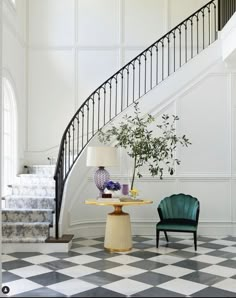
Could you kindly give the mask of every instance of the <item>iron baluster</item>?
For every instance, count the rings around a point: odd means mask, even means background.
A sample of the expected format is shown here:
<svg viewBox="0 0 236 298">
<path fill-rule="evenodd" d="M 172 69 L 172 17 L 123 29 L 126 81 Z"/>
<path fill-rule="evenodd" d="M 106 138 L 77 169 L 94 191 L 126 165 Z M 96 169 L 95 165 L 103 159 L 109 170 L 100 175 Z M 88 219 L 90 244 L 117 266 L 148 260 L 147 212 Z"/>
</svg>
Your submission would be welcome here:
<svg viewBox="0 0 236 298">
<path fill-rule="evenodd" d="M 141 95 L 140 87 L 141 89 L 141 63 L 140 59 L 141 61 L 140 57 L 138 60 L 139 66 L 139 99 Z"/>
<path fill-rule="evenodd" d="M 128 65 L 127 72 L 127 103 L 126 107 L 130 106 L 129 105 L 129 67 Z"/>
<path fill-rule="evenodd" d="M 112 89 L 111 82 L 109 83 L 110 93 L 109 108 L 109 122 L 111 119 L 111 113 L 112 99 Z"/>
<path fill-rule="evenodd" d="M 68 167 L 70 171 L 70 165 L 71 167 L 70 161 L 71 157 L 70 159 L 71 151 L 70 152 L 71 147 L 71 138 L 70 129 L 69 127 L 68 134 Z"/>
<path fill-rule="evenodd" d="M 133 103 L 135 100 L 135 62 L 132 64 L 133 68 Z"/>
<path fill-rule="evenodd" d="M 176 39 L 175 30 L 173 33 L 173 44 L 174 42 L 173 49 L 173 67 L 175 73 L 176 61 L 175 51 L 176 45 Z"/>
<path fill-rule="evenodd" d="M 185 30 L 185 63 L 187 63 L 187 23 L 184 24 Z"/>
<path fill-rule="evenodd" d="M 86 105 L 87 109 L 87 114 L 86 112 L 87 118 L 87 144 L 89 140 L 89 101 Z"/>
<path fill-rule="evenodd" d="M 205 35 L 204 37 L 205 32 L 204 19 L 205 14 L 204 16 L 204 10 L 202 10 L 202 19 L 203 17 L 202 24 L 203 28 L 202 37 L 203 41 L 202 39 L 203 43 L 203 50 L 205 47 L 205 37 L 204 39 Z"/>
<path fill-rule="evenodd" d="M 144 69 L 144 94 L 146 94 L 146 82 L 147 72 L 147 68 L 146 61 L 147 63 L 146 51 L 144 55 L 144 59 L 145 63 L 144 61 L 145 64 Z"/>
<path fill-rule="evenodd" d="M 74 149 L 76 148 L 74 148 L 75 134 L 75 129 L 74 122 L 73 120 L 72 127 L 72 163 L 74 163 L 74 157 L 75 153 Z"/>
<path fill-rule="evenodd" d="M 156 85 L 158 85 L 158 57 L 159 59 L 158 50 L 158 44 L 157 42 L 156 49 Z"/>
<path fill-rule="evenodd" d="M 81 133 L 82 139 L 81 143 L 82 147 L 83 150 L 84 146 L 84 106 L 82 110 L 81 109 L 82 119 L 82 131 Z"/>
<path fill-rule="evenodd" d="M 103 110 L 104 114 L 103 125 L 107 124 L 106 123 L 106 88 L 105 90 L 106 86 L 105 85 L 103 91 L 104 89 L 104 112 Z"/>
<path fill-rule="evenodd" d="M 164 40 L 162 40 L 162 82 L 164 79 Z"/>
<path fill-rule="evenodd" d="M 123 109 L 123 98 L 124 90 L 123 86 L 124 82 L 123 79 L 124 75 L 123 74 L 123 70 L 121 73 L 121 105 L 120 103 L 121 107 L 121 112 Z"/>
</svg>

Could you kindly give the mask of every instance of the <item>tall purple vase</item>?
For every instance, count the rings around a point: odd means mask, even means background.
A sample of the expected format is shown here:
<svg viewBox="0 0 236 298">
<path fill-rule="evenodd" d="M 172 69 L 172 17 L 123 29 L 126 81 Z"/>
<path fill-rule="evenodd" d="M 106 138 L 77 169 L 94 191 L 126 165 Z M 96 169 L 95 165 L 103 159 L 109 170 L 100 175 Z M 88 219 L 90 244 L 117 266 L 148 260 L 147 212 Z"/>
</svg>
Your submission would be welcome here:
<svg viewBox="0 0 236 298">
<path fill-rule="evenodd" d="M 104 192 L 105 187 L 104 184 L 110 180 L 110 175 L 107 170 L 103 167 L 102 166 L 98 168 L 94 174 L 94 180 L 95 184 L 99 190 L 99 197 L 102 197 L 102 195 Z"/>
</svg>

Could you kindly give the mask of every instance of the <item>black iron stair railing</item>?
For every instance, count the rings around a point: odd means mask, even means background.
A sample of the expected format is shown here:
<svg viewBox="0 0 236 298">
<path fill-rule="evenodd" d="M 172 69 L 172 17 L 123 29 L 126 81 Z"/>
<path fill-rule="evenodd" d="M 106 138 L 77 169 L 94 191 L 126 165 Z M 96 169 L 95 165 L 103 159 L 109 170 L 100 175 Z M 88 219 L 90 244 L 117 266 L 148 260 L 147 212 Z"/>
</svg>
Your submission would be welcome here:
<svg viewBox="0 0 236 298">
<path fill-rule="evenodd" d="M 61 141 L 59 151 L 54 177 L 56 186 L 55 211 L 56 216 L 55 225 L 55 237 L 59 238 L 59 218 L 61 209 L 64 186 L 70 171 L 85 147 L 97 132 L 100 129 L 125 109 L 173 73 L 188 61 L 217 39 L 218 26 L 217 21 L 217 0 L 212 0 L 176 26 L 133 59 L 108 79 L 101 85 L 87 98 L 74 115 L 64 131 Z"/>
</svg>

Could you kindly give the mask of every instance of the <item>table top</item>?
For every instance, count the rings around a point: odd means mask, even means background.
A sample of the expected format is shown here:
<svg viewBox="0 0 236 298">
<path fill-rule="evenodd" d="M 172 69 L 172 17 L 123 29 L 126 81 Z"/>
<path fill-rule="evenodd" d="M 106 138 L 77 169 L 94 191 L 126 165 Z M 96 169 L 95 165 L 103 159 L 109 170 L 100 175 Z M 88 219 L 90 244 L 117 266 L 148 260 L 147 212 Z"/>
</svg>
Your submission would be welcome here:
<svg viewBox="0 0 236 298">
<path fill-rule="evenodd" d="M 145 199 L 135 200 L 130 199 L 129 201 L 121 201 L 109 199 L 104 199 L 100 200 L 94 199 L 87 199 L 86 201 L 85 199 L 85 204 L 101 206 L 126 206 L 139 205 L 152 204 L 153 202 L 153 201 Z"/>
</svg>

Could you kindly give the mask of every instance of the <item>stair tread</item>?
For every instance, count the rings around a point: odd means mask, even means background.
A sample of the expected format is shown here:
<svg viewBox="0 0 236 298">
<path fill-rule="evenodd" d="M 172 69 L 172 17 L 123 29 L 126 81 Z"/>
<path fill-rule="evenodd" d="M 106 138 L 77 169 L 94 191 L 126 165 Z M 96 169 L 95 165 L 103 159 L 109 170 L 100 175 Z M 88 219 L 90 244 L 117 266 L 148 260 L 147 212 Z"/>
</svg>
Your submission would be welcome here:
<svg viewBox="0 0 236 298">
<path fill-rule="evenodd" d="M 34 225 L 32 226 L 42 225 L 44 226 L 52 224 L 49 222 L 2 222 L 2 225 L 7 225 L 11 226 L 12 224 L 12 226 L 21 225 L 29 226 Z"/>
<path fill-rule="evenodd" d="M 38 209 L 32 209 L 28 208 L 24 209 L 18 208 L 6 208 L 2 209 L 2 212 L 6 211 L 10 211 L 25 212 L 31 211 L 32 212 L 40 212 L 38 211 L 43 212 L 41 211 L 45 212 L 43 211 L 47 212 L 54 211 L 54 209 L 44 209 L 46 208 Z"/>
<path fill-rule="evenodd" d="M 5 243 L 19 243 L 17 242 L 22 243 L 35 243 L 46 242 L 44 241 L 48 238 L 46 237 L 23 237 L 25 238 L 19 237 L 10 237 L 12 238 L 6 237 L 2 237 L 2 242 Z"/>
<path fill-rule="evenodd" d="M 41 196 L 25 195 L 9 195 L 5 196 L 5 199 L 10 199 L 8 198 L 15 199 L 19 199 L 17 198 L 23 199 L 21 198 L 25 199 L 23 198 L 28 199 L 53 199 L 56 197 L 50 196 Z"/>
</svg>

